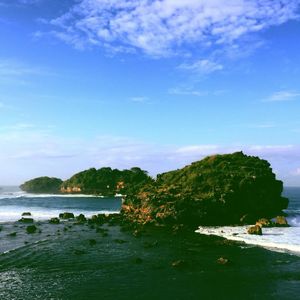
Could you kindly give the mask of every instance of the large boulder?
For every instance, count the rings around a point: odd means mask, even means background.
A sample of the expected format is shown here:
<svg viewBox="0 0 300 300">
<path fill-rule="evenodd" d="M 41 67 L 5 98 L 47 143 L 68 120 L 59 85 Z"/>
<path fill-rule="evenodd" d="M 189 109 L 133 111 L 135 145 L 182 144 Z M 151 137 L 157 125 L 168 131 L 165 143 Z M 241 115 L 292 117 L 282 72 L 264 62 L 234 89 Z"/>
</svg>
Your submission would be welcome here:
<svg viewBox="0 0 300 300">
<path fill-rule="evenodd" d="M 288 200 L 281 195 L 283 188 L 282 181 L 277 180 L 268 162 L 257 157 L 245 155 L 241 152 L 231 154 L 210 156 L 200 161 L 191 164 L 181 169 L 158 175 L 155 183 L 147 184 L 126 196 L 122 208 L 122 213 L 129 221 L 141 224 L 181 224 L 194 226 L 201 225 L 213 225 L 242 224 L 246 219 L 257 220 L 261 218 L 271 218 L 281 214 L 282 210 L 287 208 Z"/>
<path fill-rule="evenodd" d="M 262 230 L 261 226 L 257 225 L 249 227 L 247 231 L 249 233 L 247 234 L 258 235 L 262 235 Z"/>
</svg>

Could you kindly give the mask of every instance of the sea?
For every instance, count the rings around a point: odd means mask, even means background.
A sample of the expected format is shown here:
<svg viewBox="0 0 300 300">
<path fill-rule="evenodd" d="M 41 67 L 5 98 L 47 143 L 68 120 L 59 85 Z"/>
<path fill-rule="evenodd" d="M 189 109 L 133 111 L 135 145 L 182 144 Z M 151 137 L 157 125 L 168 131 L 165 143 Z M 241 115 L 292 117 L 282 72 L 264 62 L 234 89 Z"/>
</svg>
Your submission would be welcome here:
<svg viewBox="0 0 300 300">
<path fill-rule="evenodd" d="M 249 226 L 243 226 L 209 227 L 200 226 L 197 232 L 206 235 L 213 235 L 223 237 L 229 240 L 244 242 L 249 245 L 256 245 L 275 251 L 282 252 L 286 252 L 300 256 L 300 187 L 285 187 L 283 195 L 289 199 L 289 204 L 288 209 L 286 209 L 288 223 L 292 227 L 284 228 L 286 227 L 278 228 L 263 228 L 263 235 L 250 235 L 246 232 Z"/>
<path fill-rule="evenodd" d="M 7 300 L 51 299 L 60 300 L 110 299 L 127 300 L 174 299 L 178 300 L 219 299 L 256 299 L 273 300 L 298 299 L 300 294 L 300 259 L 299 255 L 300 217 L 300 188 L 286 188 L 284 192 L 290 199 L 290 205 L 287 211 L 291 228 L 274 228 L 264 230 L 264 235 L 256 237 L 247 235 L 245 227 L 199 227 L 198 233 L 189 231 L 176 234 L 162 228 L 146 228 L 137 235 L 133 232 L 117 225 L 106 224 L 97 226 L 93 224 L 78 224 L 71 220 L 62 221 L 58 224 L 49 224 L 49 218 L 56 217 L 62 212 L 72 212 L 76 215 L 82 213 L 88 216 L 99 213 L 112 213 L 119 212 L 121 205 L 121 198 L 105 198 L 82 195 L 71 196 L 27 194 L 14 187 L 1 187 L 0 196 L 0 299 Z M 31 212 L 37 230 L 33 235 L 26 232 L 28 224 L 18 222 L 23 212 Z"/>
<path fill-rule="evenodd" d="M 79 194 L 73 195 L 34 194 L 27 193 L 21 190 L 17 187 L 5 186 L 0 186 L 0 223 L 7 222 L 13 222 L 19 220 L 23 212 L 30 212 L 33 218 L 39 221 L 48 220 L 51 218 L 56 217 L 63 212 L 70 212 L 76 215 L 83 214 L 87 217 L 101 213 L 107 214 L 112 213 L 117 213 L 120 211 L 121 203 L 121 197 L 112 198 L 89 195 L 83 195 Z"/>
</svg>

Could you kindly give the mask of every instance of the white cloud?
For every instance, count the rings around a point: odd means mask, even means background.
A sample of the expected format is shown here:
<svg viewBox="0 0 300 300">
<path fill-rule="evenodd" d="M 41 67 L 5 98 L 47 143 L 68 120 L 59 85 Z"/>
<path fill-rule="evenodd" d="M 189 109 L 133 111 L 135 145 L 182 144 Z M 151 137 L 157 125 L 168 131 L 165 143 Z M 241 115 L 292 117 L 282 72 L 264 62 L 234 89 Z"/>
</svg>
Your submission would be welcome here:
<svg viewBox="0 0 300 300">
<path fill-rule="evenodd" d="M 300 176 L 300 168 L 297 168 L 293 173 L 293 175 L 298 176 Z"/>
<path fill-rule="evenodd" d="M 202 59 L 204 60 L 199 60 L 190 64 L 182 64 L 178 67 L 181 69 L 187 70 L 198 73 L 203 74 L 209 74 L 214 72 L 223 70 L 223 65 L 215 62 L 211 60 L 207 59 Z"/>
<path fill-rule="evenodd" d="M 148 101 L 149 99 L 148 97 L 142 96 L 135 96 L 137 97 L 132 97 L 129 99 L 133 102 L 140 103 L 144 103 Z"/>
<path fill-rule="evenodd" d="M 278 102 L 291 101 L 296 99 L 300 97 L 300 93 L 293 91 L 279 91 L 274 93 L 267 98 L 262 101 L 267 102 Z"/>
<path fill-rule="evenodd" d="M 289 20 L 296 18 L 299 5 L 299 0 L 215 0 L 155 0 L 151 1 L 143 0 L 126 0 L 122 1 L 112 0 L 81 0 L 66 13 L 51 21 L 52 25 L 57 26 L 55 33 L 58 37 L 69 43 L 81 48 L 91 45 L 98 45 L 104 47 L 126 49 L 137 49 L 153 56 L 167 56 L 181 51 L 185 45 L 191 44 L 199 48 L 206 48 L 212 45 L 231 45 L 243 37 L 251 33 L 256 33 L 275 25 L 279 25 Z"/>
<path fill-rule="evenodd" d="M 176 87 L 178 88 L 172 88 L 168 90 L 168 94 L 173 95 L 191 96 L 201 97 L 209 94 L 208 93 L 207 91 L 200 91 L 190 88 L 182 88 Z"/>
</svg>

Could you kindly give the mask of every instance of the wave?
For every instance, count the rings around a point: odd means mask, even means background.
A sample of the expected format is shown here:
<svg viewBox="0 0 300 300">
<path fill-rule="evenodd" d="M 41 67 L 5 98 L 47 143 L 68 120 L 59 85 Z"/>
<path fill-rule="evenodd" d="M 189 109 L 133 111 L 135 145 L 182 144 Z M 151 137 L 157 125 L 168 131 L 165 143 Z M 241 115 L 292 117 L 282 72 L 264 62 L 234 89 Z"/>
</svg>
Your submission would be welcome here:
<svg viewBox="0 0 300 300">
<path fill-rule="evenodd" d="M 289 252 L 300 256 L 300 227 L 276 228 L 263 228 L 263 235 L 260 236 L 256 235 L 251 235 L 247 233 L 248 226 L 236 226 L 232 227 L 228 226 L 224 227 L 206 227 L 200 226 L 196 232 L 201 234 L 208 235 L 213 235 L 222 237 L 231 240 L 236 241 L 243 242 L 247 244 L 260 246 L 268 249 L 280 252 Z"/>
<path fill-rule="evenodd" d="M 0 195 L 0 200 L 3 199 L 9 199 L 28 198 L 51 198 L 49 197 L 56 198 L 106 198 L 103 196 L 97 195 L 77 194 L 33 194 L 20 191 L 16 192 L 12 192 L 2 193 Z"/>
</svg>

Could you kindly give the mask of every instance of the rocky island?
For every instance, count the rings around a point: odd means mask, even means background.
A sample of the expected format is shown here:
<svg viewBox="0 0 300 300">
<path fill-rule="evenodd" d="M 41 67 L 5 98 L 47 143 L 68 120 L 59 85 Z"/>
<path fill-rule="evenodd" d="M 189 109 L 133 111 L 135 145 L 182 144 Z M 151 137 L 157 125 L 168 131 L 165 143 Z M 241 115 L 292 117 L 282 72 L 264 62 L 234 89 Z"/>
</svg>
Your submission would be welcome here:
<svg viewBox="0 0 300 300">
<path fill-rule="evenodd" d="M 69 179 L 64 181 L 58 178 L 40 177 L 30 180 L 21 185 L 20 188 L 24 191 L 32 193 L 36 193 L 71 194 L 76 194 L 78 193 L 90 195 L 113 196 L 118 193 L 123 194 L 128 193 L 132 190 L 149 183 L 154 180 L 148 175 L 147 171 L 141 169 L 137 167 L 134 167 L 129 170 L 123 170 L 113 169 L 109 167 L 98 169 L 92 168 L 78 173 L 74 175 Z"/>
<path fill-rule="evenodd" d="M 143 224 L 199 226 L 200 225 L 230 225 L 253 224 L 260 218 L 272 218 L 283 214 L 282 210 L 288 207 L 288 199 L 282 197 L 283 185 L 282 181 L 277 180 L 268 162 L 257 157 L 248 156 L 240 152 L 231 154 L 210 156 L 181 169 L 158 175 L 156 180 L 137 188 L 126 196 L 122 209 L 123 215 L 132 222 Z"/>
</svg>

